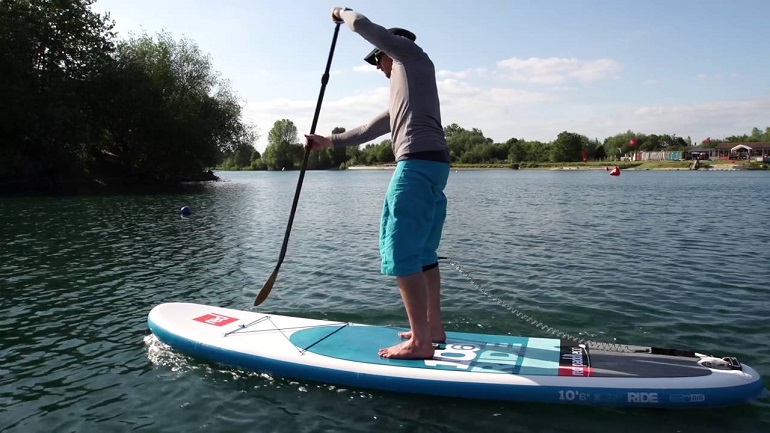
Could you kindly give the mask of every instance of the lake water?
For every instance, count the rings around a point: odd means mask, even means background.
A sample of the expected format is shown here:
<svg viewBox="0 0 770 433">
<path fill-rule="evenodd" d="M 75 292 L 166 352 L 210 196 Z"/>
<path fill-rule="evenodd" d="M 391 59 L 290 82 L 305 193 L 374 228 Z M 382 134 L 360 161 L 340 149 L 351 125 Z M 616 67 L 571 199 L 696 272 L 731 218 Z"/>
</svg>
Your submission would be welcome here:
<svg viewBox="0 0 770 433">
<path fill-rule="evenodd" d="M 714 410 L 658 411 L 442 399 L 340 388 L 216 366 L 178 354 L 157 341 L 147 330 L 146 315 L 158 303 L 184 300 L 247 310 L 276 265 L 297 180 L 297 172 L 222 172 L 222 182 L 187 187 L 174 193 L 86 196 L 0 197 L 0 432 L 184 431 L 355 432 L 381 431 L 632 432 L 770 432 L 770 397 L 742 406 Z M 538 320 L 560 330 L 595 340 L 691 349 L 737 358 L 755 368 L 770 384 L 770 217 L 770 172 L 626 171 L 616 178 L 603 171 L 488 171 L 452 171 L 448 185 L 449 212 L 440 253 L 460 263 L 484 289 Z M 381 200 L 392 172 L 384 171 L 307 172 L 285 262 L 270 297 L 259 311 L 374 324 L 405 325 L 406 320 L 394 280 L 379 274 L 378 228 Z M 446 326 L 448 330 L 547 336 L 478 292 L 460 273 L 443 264 Z M 192 207 L 192 215 L 183 218 L 178 211 L 183 204 Z"/>
</svg>

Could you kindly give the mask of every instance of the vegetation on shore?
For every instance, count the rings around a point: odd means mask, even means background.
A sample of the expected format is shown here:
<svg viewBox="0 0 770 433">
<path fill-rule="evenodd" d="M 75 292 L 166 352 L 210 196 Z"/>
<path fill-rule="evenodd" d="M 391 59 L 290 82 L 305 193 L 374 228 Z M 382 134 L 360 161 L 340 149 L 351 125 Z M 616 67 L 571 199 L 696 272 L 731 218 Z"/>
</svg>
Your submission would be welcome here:
<svg viewBox="0 0 770 433">
<path fill-rule="evenodd" d="M 479 129 L 466 130 L 455 123 L 444 128 L 453 168 L 555 168 L 567 166 L 602 167 L 606 165 L 618 166 L 622 169 L 687 169 L 692 161 L 621 161 L 619 156 L 637 151 L 686 151 L 693 148 L 691 140 L 669 135 L 646 134 L 629 131 L 608 138 L 601 142 L 567 131 L 560 133 L 554 141 L 549 143 L 512 138 L 503 143 L 496 143 L 490 138 L 485 137 Z M 275 123 L 268 136 L 268 145 L 263 156 L 257 150 L 227 160 L 219 168 L 227 170 L 279 170 L 299 168 L 304 154 L 303 147 L 298 141 L 298 131 L 290 119 L 281 119 Z M 328 149 L 324 151 L 311 153 L 308 165 L 308 169 L 343 169 L 353 166 L 373 166 L 395 162 L 391 139 L 384 139 L 380 143 L 367 145 L 361 148 Z M 763 132 L 755 127 L 751 135 L 732 136 L 722 141 L 729 142 L 747 142 L 770 141 L 770 127 Z M 740 168 L 757 169 L 764 168 L 764 164 L 740 162 Z M 708 164 L 720 164 L 716 162 L 701 161 L 700 168 L 707 168 Z M 345 128 L 337 127 L 331 133 L 344 132 Z M 720 141 L 710 140 L 714 144 Z"/>
<path fill-rule="evenodd" d="M 255 128 L 242 120 L 242 107 L 236 95 L 212 68 L 211 61 L 191 40 L 176 41 L 166 34 L 151 36 L 143 35 L 126 40 L 117 40 L 112 20 L 91 11 L 92 0 L 13 0 L 0 3 L 0 125 L 0 185 L 95 182 L 154 183 L 200 178 L 206 168 L 214 167 L 228 154 L 241 147 L 254 148 Z"/>
</svg>

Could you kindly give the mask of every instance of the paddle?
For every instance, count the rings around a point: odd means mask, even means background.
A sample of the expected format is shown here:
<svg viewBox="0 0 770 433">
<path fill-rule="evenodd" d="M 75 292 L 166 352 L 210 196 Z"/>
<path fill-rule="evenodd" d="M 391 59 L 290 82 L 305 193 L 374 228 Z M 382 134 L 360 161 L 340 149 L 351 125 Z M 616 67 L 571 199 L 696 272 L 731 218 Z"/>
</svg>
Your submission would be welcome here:
<svg viewBox="0 0 770 433">
<path fill-rule="evenodd" d="M 255 299 L 254 306 L 258 306 L 267 298 L 271 291 L 277 277 L 280 268 L 285 257 L 288 243 L 293 222 L 307 165 L 310 149 L 306 147 L 290 214 L 282 246 L 277 265 Z M 325 71 L 322 77 L 320 90 L 311 127 L 310 134 L 315 134 L 325 89 L 329 79 L 329 73 L 335 48 L 341 22 L 336 22 L 333 38 L 326 65 Z"/>
</svg>

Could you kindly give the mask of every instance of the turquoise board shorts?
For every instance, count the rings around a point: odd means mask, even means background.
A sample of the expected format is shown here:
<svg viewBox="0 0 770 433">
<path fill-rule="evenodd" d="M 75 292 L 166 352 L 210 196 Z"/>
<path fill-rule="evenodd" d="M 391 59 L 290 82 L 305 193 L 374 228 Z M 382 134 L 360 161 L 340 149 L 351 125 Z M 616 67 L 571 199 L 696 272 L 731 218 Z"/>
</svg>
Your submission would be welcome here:
<svg viewBox="0 0 770 433">
<path fill-rule="evenodd" d="M 446 215 L 447 200 L 443 191 L 446 185 L 450 168 L 448 163 L 414 159 L 399 161 L 389 185 L 383 205 L 380 233 L 380 250 L 382 261 L 381 270 L 383 274 L 395 276 L 406 276 L 422 271 L 423 266 L 434 265 L 438 260 L 437 252 Z"/>
</svg>

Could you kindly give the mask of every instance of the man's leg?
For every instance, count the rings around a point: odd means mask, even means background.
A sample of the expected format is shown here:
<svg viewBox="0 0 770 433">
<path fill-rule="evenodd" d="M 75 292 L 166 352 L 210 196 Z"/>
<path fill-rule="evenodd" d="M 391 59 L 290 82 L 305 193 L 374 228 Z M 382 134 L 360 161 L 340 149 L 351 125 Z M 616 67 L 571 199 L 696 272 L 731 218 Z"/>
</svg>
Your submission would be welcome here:
<svg viewBox="0 0 770 433">
<path fill-rule="evenodd" d="M 431 339 L 432 343 L 442 343 L 446 341 L 446 334 L 444 329 L 441 308 L 441 292 L 440 294 L 441 280 L 439 268 L 440 267 L 436 266 L 428 270 L 422 272 L 425 281 L 427 292 L 427 318 L 429 326 Z M 412 335 L 411 331 L 398 333 L 400 337 L 406 339 L 410 339 Z"/>
<path fill-rule="evenodd" d="M 399 359 L 429 359 L 433 357 L 434 351 L 431 341 L 430 329 L 428 321 L 428 292 L 426 286 L 426 279 L 421 272 L 397 278 L 402 299 L 405 307 L 412 332 L 410 338 L 402 343 L 379 351 L 380 357 Z"/>
</svg>

